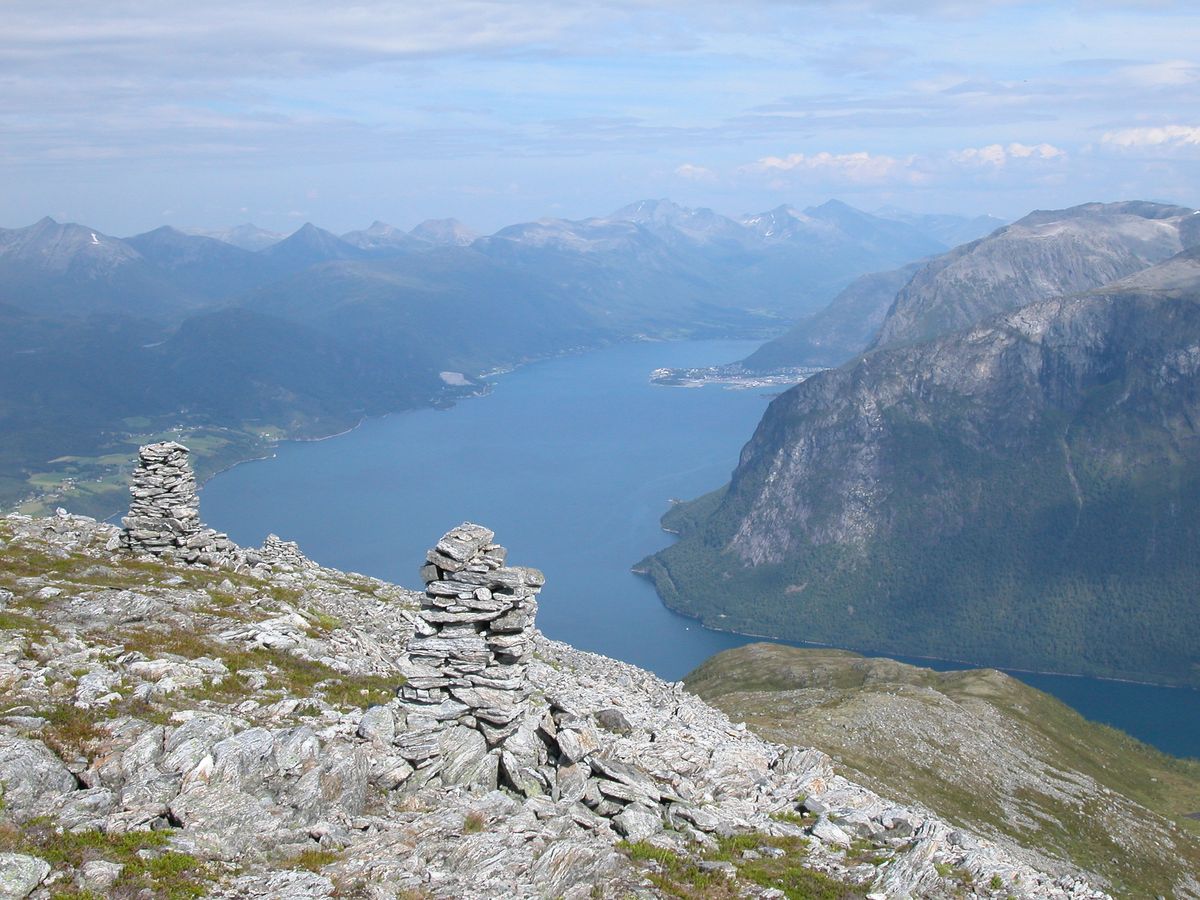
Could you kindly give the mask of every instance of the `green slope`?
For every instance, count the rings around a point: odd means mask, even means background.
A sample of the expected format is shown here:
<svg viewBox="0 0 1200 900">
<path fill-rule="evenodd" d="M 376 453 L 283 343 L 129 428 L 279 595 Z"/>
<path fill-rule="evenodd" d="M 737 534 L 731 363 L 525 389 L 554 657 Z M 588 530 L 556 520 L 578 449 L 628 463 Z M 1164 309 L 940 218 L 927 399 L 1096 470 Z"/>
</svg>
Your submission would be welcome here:
<svg viewBox="0 0 1200 900">
<path fill-rule="evenodd" d="M 1113 728 L 1089 722 L 1055 699 L 995 670 L 937 672 L 884 659 L 868 659 L 843 651 L 798 649 L 769 644 L 757 644 L 717 654 L 684 679 L 690 689 L 768 739 L 817 747 L 832 755 L 849 777 L 867 783 L 883 795 L 923 804 L 942 816 L 996 838 L 1014 842 L 1046 857 L 1067 860 L 1102 877 L 1118 897 L 1200 897 L 1200 822 L 1187 816 L 1200 808 L 1200 761 L 1171 758 Z"/>
</svg>

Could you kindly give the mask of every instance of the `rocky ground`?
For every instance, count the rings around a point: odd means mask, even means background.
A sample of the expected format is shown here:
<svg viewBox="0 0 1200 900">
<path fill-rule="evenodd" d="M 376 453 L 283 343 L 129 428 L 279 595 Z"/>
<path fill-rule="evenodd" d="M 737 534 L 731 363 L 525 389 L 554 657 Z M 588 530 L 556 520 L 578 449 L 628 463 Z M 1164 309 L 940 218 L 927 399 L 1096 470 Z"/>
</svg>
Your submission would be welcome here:
<svg viewBox="0 0 1200 900">
<path fill-rule="evenodd" d="M 0 817 L 0 897 L 409 897 L 988 897 L 1101 898 L 1072 873 L 1041 874 L 1010 849 L 953 828 L 920 808 L 892 803 L 838 775 L 825 754 L 764 741 L 684 689 L 640 669 L 536 636 L 526 666 L 530 710 L 506 745 L 529 766 L 464 771 L 462 749 L 442 740 L 437 769 L 417 778 L 403 752 L 417 740 L 398 692 L 423 595 L 379 581 L 318 566 L 285 541 L 192 564 L 129 554 L 116 527 L 62 514 L 46 519 L 0 518 Z"/>
<path fill-rule="evenodd" d="M 840 773 L 883 794 L 922 805 L 978 834 L 1018 843 L 1041 869 L 1052 870 L 1066 860 L 1087 870 L 1092 881 L 1119 897 L 1200 898 L 1200 828 L 1192 817 L 1200 805 L 1200 761 L 1171 758 L 1113 728 L 1089 721 L 1054 698 L 994 669 L 938 672 L 886 659 L 864 657 L 846 651 L 759 643 L 725 651 L 709 659 L 686 679 L 687 687 L 767 739 L 785 743 L 801 740 L 831 754 Z"/>
</svg>

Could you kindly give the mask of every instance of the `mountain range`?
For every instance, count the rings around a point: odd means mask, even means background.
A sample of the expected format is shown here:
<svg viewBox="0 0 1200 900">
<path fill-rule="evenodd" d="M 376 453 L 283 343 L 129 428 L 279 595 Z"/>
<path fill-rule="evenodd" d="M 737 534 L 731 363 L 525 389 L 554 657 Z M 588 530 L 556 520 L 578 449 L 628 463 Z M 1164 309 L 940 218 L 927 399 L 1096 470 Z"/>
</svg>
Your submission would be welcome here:
<svg viewBox="0 0 1200 900">
<path fill-rule="evenodd" d="M 579 220 L 543 219 L 480 236 L 453 219 L 429 220 L 407 231 L 380 222 L 340 236 L 308 223 L 284 238 L 249 225 L 200 235 L 166 227 L 129 238 L 116 238 L 88 226 L 44 220 L 22 229 L 0 229 L 0 431 L 8 437 L 0 451 L 0 506 L 39 496 L 94 514 L 112 510 L 115 469 L 100 460 L 140 441 L 184 430 L 198 449 L 201 474 L 261 453 L 279 436 L 312 437 L 344 430 L 369 415 L 449 400 L 480 388 L 479 375 L 529 360 L 626 339 L 769 336 L 824 303 L 857 275 L 946 249 L 944 244 L 917 226 L 861 212 L 834 201 L 802 211 L 785 207 L 739 220 L 659 200 L 636 203 L 607 216 Z"/>
<path fill-rule="evenodd" d="M 941 255 L 896 270 L 867 274 L 849 285 L 823 309 L 807 317 L 744 361 L 749 370 L 840 364 L 871 347 L 919 339 L 971 324 L 990 314 L 1048 297 L 1098 287 L 1162 260 L 1199 240 L 1200 223 L 1187 208 L 1146 202 L 1092 203 L 1057 211 L 1036 211 L 1016 222 L 970 240 Z M 994 222 L 986 217 L 974 223 L 984 227 Z"/>
<path fill-rule="evenodd" d="M 685 537 L 646 563 L 668 605 L 720 627 L 894 654 L 937 656 L 1004 666 L 1200 685 L 1200 624 L 1194 614 L 1194 587 L 1200 580 L 1200 252 L 1192 211 L 1152 204 L 1116 204 L 1034 214 L 1016 226 L 927 263 L 897 296 L 872 350 L 789 389 L 769 406 L 726 488 L 669 512 L 663 523 Z"/>
</svg>

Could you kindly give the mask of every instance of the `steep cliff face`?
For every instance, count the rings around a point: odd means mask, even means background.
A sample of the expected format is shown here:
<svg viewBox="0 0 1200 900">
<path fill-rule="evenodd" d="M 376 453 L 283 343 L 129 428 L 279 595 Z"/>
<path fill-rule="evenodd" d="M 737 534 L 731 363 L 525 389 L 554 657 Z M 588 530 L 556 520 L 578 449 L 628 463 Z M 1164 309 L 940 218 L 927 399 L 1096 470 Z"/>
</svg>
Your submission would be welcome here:
<svg viewBox="0 0 1200 900">
<path fill-rule="evenodd" d="M 829 305 L 819 312 L 802 320 L 781 336 L 765 344 L 742 362 L 750 370 L 765 370 L 784 367 L 840 365 L 862 351 L 872 342 L 898 293 L 922 267 L 920 263 L 913 263 L 898 269 L 861 276 L 839 293 Z"/>
<path fill-rule="evenodd" d="M 1064 210 L 1035 212 L 985 238 L 957 248 L 930 262 L 897 294 L 872 346 L 877 347 L 922 339 L 974 324 L 987 316 L 1050 297 L 1095 289 L 1157 263 L 1194 244 L 1198 230 L 1190 209 L 1147 202 L 1091 203 Z"/>
<path fill-rule="evenodd" d="M 742 455 L 726 494 L 707 500 L 711 513 L 681 510 L 674 517 L 691 527 L 683 541 L 658 555 L 652 569 L 669 604 L 729 627 L 793 638 L 1034 668 L 1196 681 L 1200 629 L 1191 610 L 1200 562 L 1200 252 L 1193 250 L 1099 291 L 1038 302 L 940 339 L 881 350 L 810 379 L 774 401 Z"/>
</svg>

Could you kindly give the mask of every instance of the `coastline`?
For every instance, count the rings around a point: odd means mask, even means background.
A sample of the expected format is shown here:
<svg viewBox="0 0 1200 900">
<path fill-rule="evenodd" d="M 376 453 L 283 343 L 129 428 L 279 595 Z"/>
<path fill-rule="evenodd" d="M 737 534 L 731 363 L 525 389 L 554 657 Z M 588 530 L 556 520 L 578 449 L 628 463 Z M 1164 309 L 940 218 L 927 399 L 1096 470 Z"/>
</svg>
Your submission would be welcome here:
<svg viewBox="0 0 1200 900">
<path fill-rule="evenodd" d="M 976 669 L 992 669 L 1016 676 L 1029 675 L 1092 680 L 1157 688 L 1166 688 L 1200 692 L 1200 686 L 1162 682 L 1106 675 L 1031 669 L 990 664 L 960 658 L 908 653 L 898 654 L 813 641 L 798 640 L 733 628 L 723 628 L 709 623 L 694 613 L 677 608 L 664 598 L 650 569 L 639 563 L 629 570 L 634 574 L 647 579 L 653 586 L 657 597 L 664 607 L 674 613 L 695 622 L 702 628 L 714 633 L 731 635 L 802 648 L 814 648 L 846 651 L 870 658 L 896 659 L 901 662 L 908 660 L 920 660 L 963 667 L 963 670 Z M 676 537 L 677 533 L 663 527 L 664 532 Z"/>
</svg>

